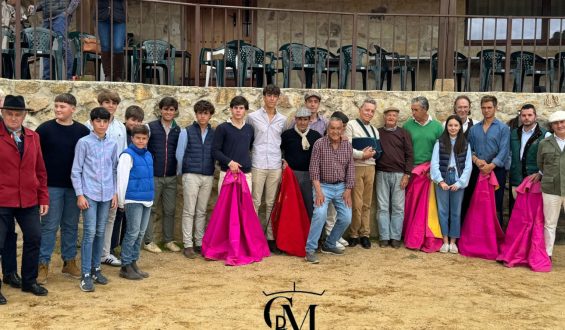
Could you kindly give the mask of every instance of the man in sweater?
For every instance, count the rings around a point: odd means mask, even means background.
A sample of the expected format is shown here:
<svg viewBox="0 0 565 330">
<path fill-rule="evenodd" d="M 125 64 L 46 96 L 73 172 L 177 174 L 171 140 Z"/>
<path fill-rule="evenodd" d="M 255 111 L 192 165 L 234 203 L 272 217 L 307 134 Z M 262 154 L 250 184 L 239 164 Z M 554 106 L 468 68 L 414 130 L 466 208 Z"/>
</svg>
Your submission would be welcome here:
<svg viewBox="0 0 565 330">
<path fill-rule="evenodd" d="M 444 128 L 437 120 L 432 119 L 431 115 L 428 114 L 429 104 L 428 99 L 422 96 L 419 96 L 411 100 L 411 109 L 413 116 L 402 127 L 410 134 L 413 146 L 414 165 L 418 165 L 430 161 L 431 159 L 433 148 L 436 141 L 442 133 Z"/>
<path fill-rule="evenodd" d="M 154 173 L 155 199 L 152 207 L 150 220 L 145 233 L 145 239 L 144 249 L 153 252 L 160 252 L 153 240 L 153 228 L 157 212 L 157 207 L 162 206 L 162 218 L 163 240 L 165 246 L 169 251 L 178 252 L 181 250 L 173 240 L 175 207 L 176 207 L 177 181 L 176 173 L 177 169 L 177 161 L 175 156 L 179 137 L 181 129 L 176 123 L 174 119 L 178 112 L 178 101 L 172 97 L 165 97 L 159 102 L 160 118 L 147 124 L 150 130 L 150 136 L 147 148 L 154 158 Z"/>
<path fill-rule="evenodd" d="M 286 166 L 290 166 L 299 183 L 304 203 L 309 219 L 312 219 L 313 209 L 313 197 L 312 184 L 310 179 L 309 168 L 313 145 L 322 135 L 313 129 L 309 128 L 310 114 L 309 109 L 302 107 L 295 113 L 295 126 L 282 133 L 281 138 L 281 148 L 283 155 L 283 161 Z"/>
<path fill-rule="evenodd" d="M 551 259 L 553 249 L 556 229 L 561 209 L 565 209 L 565 177 L 564 173 L 565 165 L 565 111 L 557 111 L 551 114 L 548 121 L 554 134 L 540 142 L 537 155 L 537 164 L 540 171 L 544 175 L 541 179 L 544 215 L 545 217 L 544 234 L 546 250 Z"/>
<path fill-rule="evenodd" d="M 76 245 L 78 234 L 78 227 L 80 211 L 76 202 L 76 195 L 71 182 L 71 172 L 75 151 L 75 147 L 79 139 L 89 134 L 90 130 L 85 126 L 73 120 L 72 116 L 76 109 L 76 98 L 71 94 L 61 94 L 56 97 L 54 107 L 55 119 L 43 123 L 35 130 L 39 135 L 48 178 L 47 182 L 49 194 L 50 212 L 41 218 L 41 246 L 39 256 L 39 272 L 37 280 L 40 284 L 46 284 L 49 271 L 49 265 L 56 241 L 57 231 L 61 228 L 61 238 L 60 243 L 61 255 L 64 262 L 62 273 L 78 279 L 81 275 L 81 271 L 76 261 Z"/>
<path fill-rule="evenodd" d="M 349 230 L 349 246 L 353 247 L 360 243 L 363 248 L 368 249 L 371 247 L 370 237 L 370 215 L 373 192 L 373 186 L 375 174 L 375 155 L 377 151 L 374 147 L 379 138 L 378 132 L 370 123 L 374 116 L 376 109 L 376 102 L 372 99 L 365 99 L 359 109 L 359 117 L 354 121 L 349 122 L 345 129 L 346 135 L 353 146 L 353 156 L 355 164 L 355 185 L 352 192 L 353 212 L 351 224 Z M 367 137 L 373 139 L 373 146 L 367 146 L 362 142 L 367 141 Z"/>
<path fill-rule="evenodd" d="M 222 184 L 228 170 L 235 174 L 241 172 L 245 174 L 247 184 L 252 192 L 252 180 L 251 169 L 252 165 L 250 152 L 252 148 L 254 139 L 254 131 L 252 127 L 245 122 L 245 114 L 249 107 L 248 101 L 243 96 L 236 96 L 230 102 L 230 108 L 231 116 L 228 121 L 217 126 L 214 136 L 212 150 L 212 154 L 215 160 L 219 161 L 220 169 L 220 173 L 218 183 L 218 192 L 220 193 Z"/>
<path fill-rule="evenodd" d="M 191 260 L 201 253 L 202 241 L 206 224 L 206 212 L 213 184 L 214 162 L 212 155 L 212 146 L 214 138 L 214 131 L 209 122 L 215 111 L 214 107 L 209 101 L 201 100 L 194 105 L 196 121 L 191 125 L 182 130 L 180 134 L 176 152 L 177 164 L 177 174 L 182 175 L 183 195 L 184 199 L 182 217 L 182 227 L 184 248 L 183 255 Z M 193 226 L 195 231 L 193 241 Z"/>
<path fill-rule="evenodd" d="M 271 224 L 269 220 L 280 181 L 282 172 L 281 137 L 287 118 L 276 110 L 277 103 L 280 96 L 280 88 L 274 85 L 267 85 L 263 90 L 263 96 L 264 106 L 248 116 L 246 121 L 254 128 L 254 143 L 252 151 L 252 177 L 253 187 L 252 192 L 255 209 L 258 213 L 264 198 L 266 204 L 264 216 L 260 217 L 263 226 L 266 227 L 266 235 L 271 252 L 278 252 L 276 247 Z"/>
<path fill-rule="evenodd" d="M 401 244 L 401 237 L 404 217 L 405 191 L 409 181 L 413 165 L 413 151 L 411 138 L 407 131 L 402 128 L 398 127 L 398 116 L 400 109 L 393 107 L 389 107 L 384 110 L 384 127 L 379 128 L 378 132 L 383 151 L 381 158 L 377 162 L 377 181 L 376 192 L 378 204 L 378 213 L 377 217 L 379 229 L 379 246 L 383 248 L 390 244 L 393 248 L 400 248 Z"/>
</svg>

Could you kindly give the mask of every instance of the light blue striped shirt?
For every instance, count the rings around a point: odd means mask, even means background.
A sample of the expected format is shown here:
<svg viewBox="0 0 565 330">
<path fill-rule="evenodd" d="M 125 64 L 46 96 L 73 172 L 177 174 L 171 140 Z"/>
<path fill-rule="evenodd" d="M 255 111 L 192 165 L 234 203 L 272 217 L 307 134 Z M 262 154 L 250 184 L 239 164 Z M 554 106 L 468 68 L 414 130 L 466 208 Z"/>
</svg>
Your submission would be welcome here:
<svg viewBox="0 0 565 330">
<path fill-rule="evenodd" d="M 75 154 L 71 174 L 71 180 L 77 196 L 84 195 L 95 201 L 100 202 L 109 201 L 116 193 L 116 189 L 117 165 L 118 161 L 117 154 L 117 142 L 106 135 L 104 138 L 99 138 L 93 131 L 90 134 L 80 139 L 75 148 Z"/>
</svg>

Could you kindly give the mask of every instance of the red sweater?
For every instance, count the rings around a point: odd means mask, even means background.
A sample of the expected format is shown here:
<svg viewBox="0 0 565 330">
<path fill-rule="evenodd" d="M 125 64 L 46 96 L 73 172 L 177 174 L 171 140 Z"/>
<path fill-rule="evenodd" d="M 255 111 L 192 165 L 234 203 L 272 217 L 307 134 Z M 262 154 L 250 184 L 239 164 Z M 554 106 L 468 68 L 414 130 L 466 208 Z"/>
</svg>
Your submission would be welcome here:
<svg viewBox="0 0 565 330">
<path fill-rule="evenodd" d="M 23 158 L 20 158 L 20 154 L 12 137 L 5 126 L 0 120 L 0 207 L 21 208 L 26 208 L 38 205 L 49 205 L 49 198 L 47 186 L 47 176 L 40 146 L 39 135 L 30 129 L 24 128 L 24 149 Z"/>
</svg>

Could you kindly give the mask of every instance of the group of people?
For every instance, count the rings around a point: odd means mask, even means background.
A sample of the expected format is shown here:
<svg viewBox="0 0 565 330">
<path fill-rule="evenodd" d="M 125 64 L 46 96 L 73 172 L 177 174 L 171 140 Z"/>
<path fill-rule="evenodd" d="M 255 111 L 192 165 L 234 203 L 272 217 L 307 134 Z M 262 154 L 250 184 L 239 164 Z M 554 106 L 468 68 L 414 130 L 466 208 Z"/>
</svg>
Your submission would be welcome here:
<svg viewBox="0 0 565 330">
<path fill-rule="evenodd" d="M 216 107 L 210 102 L 202 99 L 194 104 L 194 123 L 182 129 L 175 120 L 180 104 L 171 96 L 159 101 L 159 118 L 144 125 L 144 110 L 134 104 L 125 110 L 125 124 L 113 117 L 121 100 L 116 92 L 104 89 L 98 96 L 99 106 L 91 110 L 89 121 L 83 125 L 72 119 L 78 103 L 72 94 L 61 94 L 54 99 L 55 118 L 40 125 L 35 132 L 23 126 L 27 110 L 23 96 L 7 95 L 1 108 L 3 120 L 0 124 L 0 161 L 3 165 L 0 175 L 0 246 L 4 283 L 38 295 L 47 295 L 46 283 L 57 234 L 61 229 L 61 254 L 64 274 L 79 279 L 80 290 L 88 292 L 109 282 L 102 272 L 101 263 L 121 267 L 119 276 L 131 280 L 140 280 L 150 275 L 139 268 L 140 248 L 157 254 L 162 251 L 153 238 L 153 223 L 159 210 L 162 214 L 163 247 L 191 259 L 205 253 L 207 217 L 216 164 L 220 167 L 218 191 L 241 176 L 256 213 L 265 208 L 259 219 L 266 234 L 238 238 L 264 241 L 271 253 L 280 253 L 271 215 L 277 196 L 283 170 L 290 168 L 298 184 L 296 194 L 301 196 L 309 228 L 303 242 L 306 262 L 319 263 L 317 252 L 343 256 L 346 246 L 370 249 L 372 195 L 377 192 L 378 246 L 400 248 L 403 240 L 406 247 L 430 252 L 459 253 L 458 242 L 465 213 L 482 207 L 473 203 L 474 186 L 485 176 L 499 185 L 492 202 L 496 207 L 495 220 L 502 223 L 502 205 L 507 169 L 514 197 L 521 182 L 541 182 L 545 218 L 544 241 L 547 255 L 551 256 L 560 209 L 565 203 L 565 178 L 560 175 L 564 167 L 565 111 L 556 111 L 548 118 L 552 134 L 538 125 L 535 106 L 526 103 L 520 111 L 520 126 L 512 129 L 496 118 L 497 98 L 485 95 L 480 102 L 482 120 L 470 119 L 471 100 L 465 95 L 455 98 L 453 114 L 443 124 L 429 116 L 429 101 L 423 96 L 411 100 L 412 116 L 401 128 L 398 123 L 400 108 L 389 107 L 382 110 L 384 126 L 377 129 L 371 123 L 378 110 L 376 100 L 367 99 L 360 103 L 358 117 L 352 120 L 338 110 L 327 118 L 318 112 L 323 97 L 316 91 L 305 93 L 304 103 L 290 120 L 276 109 L 282 91 L 275 84 L 263 88 L 263 107 L 247 115 L 250 103 L 242 96 L 235 96 L 229 103 L 230 119 L 214 128 L 209 124 Z M 178 176 L 182 176 L 183 201 L 182 220 L 182 250 L 173 239 Z M 21 277 L 17 275 L 15 218 L 24 236 Z M 83 218 L 80 266 L 77 260 L 78 223 L 81 210 Z M 121 246 L 120 260 L 116 256 L 117 246 Z M 0 294 L 0 305 L 7 300 Z"/>
</svg>

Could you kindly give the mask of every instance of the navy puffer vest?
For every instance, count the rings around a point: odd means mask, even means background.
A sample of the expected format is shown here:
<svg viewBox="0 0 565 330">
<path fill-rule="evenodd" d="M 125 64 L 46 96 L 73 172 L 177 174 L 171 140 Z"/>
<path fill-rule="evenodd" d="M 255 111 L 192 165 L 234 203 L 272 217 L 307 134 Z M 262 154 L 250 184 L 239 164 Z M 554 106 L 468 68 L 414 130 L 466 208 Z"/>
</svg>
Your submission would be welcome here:
<svg viewBox="0 0 565 330">
<path fill-rule="evenodd" d="M 154 162 L 154 177 L 176 176 L 177 162 L 175 155 L 181 128 L 173 122 L 173 124 L 168 135 L 167 135 L 163 126 L 160 120 L 156 120 L 148 124 L 150 130 L 150 137 L 147 148 L 153 156 Z"/>
<path fill-rule="evenodd" d="M 447 173 L 450 159 L 451 151 L 448 153 L 444 152 L 444 145 L 441 139 L 439 139 L 439 166 L 440 172 L 444 178 L 447 177 Z M 462 152 L 455 155 L 455 159 L 458 176 L 461 176 L 465 167 L 467 152 L 468 144 L 466 143 L 464 148 Z M 451 150 L 451 146 L 447 149 Z"/>
<path fill-rule="evenodd" d="M 208 126 L 208 130 L 203 144 L 202 140 L 201 129 L 197 122 L 195 122 L 186 128 L 187 136 L 187 146 L 184 153 L 182 168 L 182 173 L 192 173 L 206 175 L 213 175 L 214 171 L 214 160 L 212 156 L 212 147 L 214 136 L 214 131 L 209 124 Z"/>
<path fill-rule="evenodd" d="M 131 143 L 130 146 L 123 151 L 130 155 L 133 161 L 133 165 L 130 171 L 129 179 L 125 197 L 127 200 L 142 201 L 152 201 L 154 197 L 153 162 L 152 154 L 146 149 L 140 149 Z"/>
</svg>

